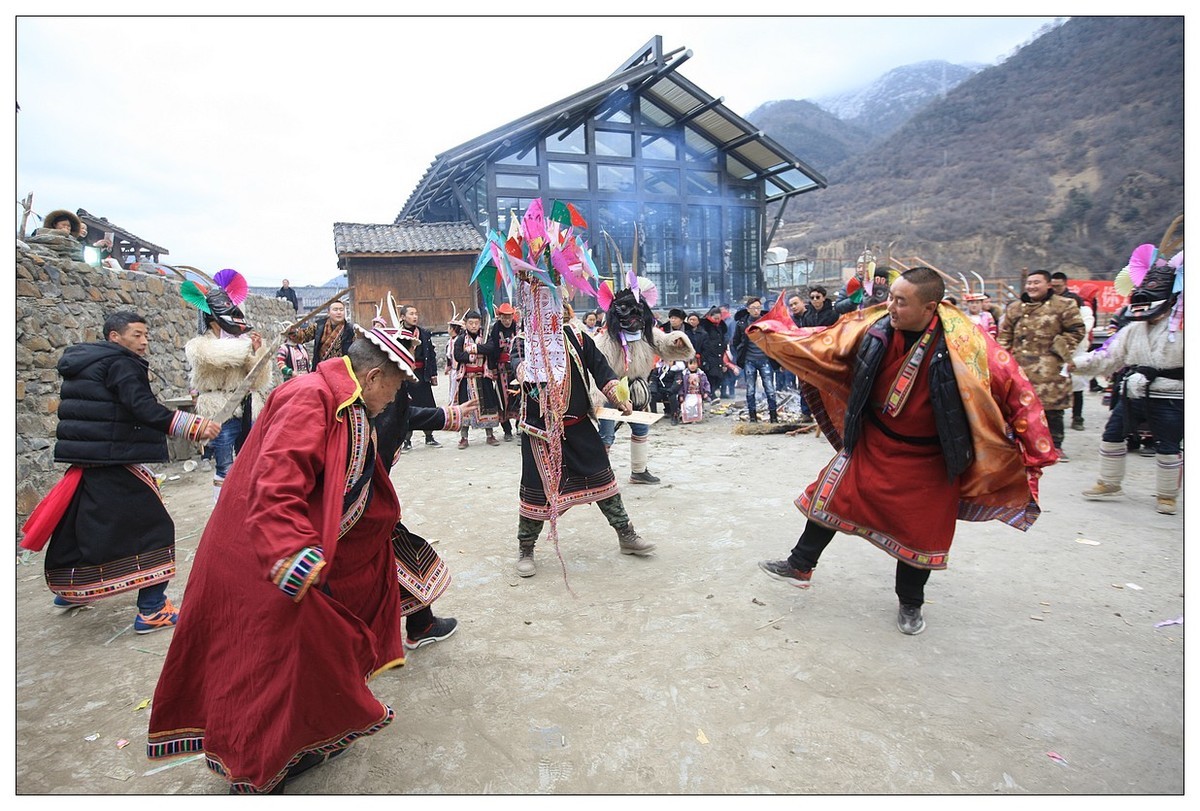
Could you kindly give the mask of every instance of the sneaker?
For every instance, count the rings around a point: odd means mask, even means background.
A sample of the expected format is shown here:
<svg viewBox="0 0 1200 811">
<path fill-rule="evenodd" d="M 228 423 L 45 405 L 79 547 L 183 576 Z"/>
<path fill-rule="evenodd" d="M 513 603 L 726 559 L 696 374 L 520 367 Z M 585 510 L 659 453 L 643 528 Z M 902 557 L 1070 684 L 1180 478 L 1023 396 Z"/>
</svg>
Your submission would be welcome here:
<svg viewBox="0 0 1200 811">
<path fill-rule="evenodd" d="M 650 473 L 648 469 L 638 473 L 631 473 L 629 481 L 632 483 L 645 484 L 655 484 L 660 483 L 661 479 Z"/>
<path fill-rule="evenodd" d="M 1081 493 L 1087 500 L 1102 500 L 1122 497 L 1124 494 L 1120 484 L 1111 484 L 1098 480 L 1094 485 Z"/>
<path fill-rule="evenodd" d="M 1066 452 L 1064 448 L 1057 448 L 1058 457 L 1057 461 L 1060 463 L 1070 463 L 1070 458 Z"/>
<path fill-rule="evenodd" d="M 467 448 L 469 444 L 467 438 L 461 438 L 458 443 L 457 447 L 461 450 Z"/>
<path fill-rule="evenodd" d="M 521 550 L 516 565 L 516 571 L 519 576 L 524 577 L 532 577 L 536 572 L 536 567 L 533 550 Z"/>
<path fill-rule="evenodd" d="M 1175 515 L 1177 511 L 1177 501 L 1175 497 L 1156 496 L 1156 511 L 1161 514 L 1171 515 Z"/>
<path fill-rule="evenodd" d="M 488 435 L 486 440 L 486 444 L 490 446 L 498 446 L 500 443 L 498 439 L 492 435 Z"/>
<path fill-rule="evenodd" d="M 404 451 L 412 451 L 412 445 L 411 440 L 406 440 L 403 442 L 402 449 Z"/>
<path fill-rule="evenodd" d="M 437 441 L 434 437 L 428 436 L 425 440 L 425 445 L 429 447 L 442 447 L 441 443 Z"/>
<path fill-rule="evenodd" d="M 514 434 L 510 431 L 504 433 L 504 442 L 510 442 L 514 441 Z"/>
<path fill-rule="evenodd" d="M 799 588 L 809 588 L 811 584 L 812 569 L 806 571 L 793 568 L 787 559 L 774 561 L 760 561 L 758 566 L 767 574 L 773 578 L 787 582 Z"/>
<path fill-rule="evenodd" d="M 76 609 L 84 608 L 86 604 L 77 602 L 73 602 L 59 595 L 55 595 L 53 602 L 53 605 L 58 608 L 63 610 L 64 613 L 68 613 Z"/>
<path fill-rule="evenodd" d="M 429 628 L 418 634 L 408 635 L 403 646 L 408 650 L 412 650 L 427 644 L 444 640 L 453 635 L 457 628 L 458 624 L 457 620 L 453 618 L 439 618 L 435 617 Z"/>
<path fill-rule="evenodd" d="M 920 606 L 909 606 L 901 604 L 897 616 L 897 625 L 899 630 L 906 635 L 916 635 L 921 633 L 925 628 L 925 623 Z"/>
<path fill-rule="evenodd" d="M 1079 431 L 1085 430 L 1084 422 L 1083 418 L 1077 418 L 1072 420 L 1071 429 Z"/>
<path fill-rule="evenodd" d="M 173 628 L 177 624 L 178 618 L 178 611 L 168 599 L 162 609 L 148 617 L 138 612 L 134 622 L 134 629 L 136 634 L 145 634 L 160 630 Z"/>
</svg>

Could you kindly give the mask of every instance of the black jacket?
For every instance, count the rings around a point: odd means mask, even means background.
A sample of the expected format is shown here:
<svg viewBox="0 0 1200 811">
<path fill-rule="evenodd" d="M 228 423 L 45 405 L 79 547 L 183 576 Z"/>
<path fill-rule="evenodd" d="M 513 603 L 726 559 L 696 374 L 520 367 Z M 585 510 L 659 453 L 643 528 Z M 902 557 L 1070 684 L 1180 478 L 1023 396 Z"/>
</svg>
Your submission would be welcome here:
<svg viewBox="0 0 1200 811">
<path fill-rule="evenodd" d="M 733 338 L 730 344 L 730 353 L 736 365 L 744 368 L 749 347 L 750 341 L 746 333 L 747 328 L 752 322 L 748 309 L 741 309 L 735 316 L 735 330 Z M 768 360 L 771 369 L 778 369 L 779 365 L 776 361 L 768 356 Z M 758 318 L 762 318 L 766 314 L 765 310 Z"/>
<path fill-rule="evenodd" d="M 418 325 L 416 329 L 420 342 L 414 350 L 414 362 L 424 365 L 414 370 L 419 380 L 424 383 L 429 383 L 438 373 L 438 362 L 436 350 L 433 344 L 431 332 L 427 329 Z"/>
<path fill-rule="evenodd" d="M 699 331 L 705 336 L 702 346 L 699 350 L 701 357 L 701 364 L 705 371 L 711 374 L 720 372 L 723 368 L 722 358 L 728 346 L 726 328 L 724 322 L 714 324 L 706 317 L 701 319 Z"/>
<path fill-rule="evenodd" d="M 807 327 L 830 326 L 834 324 L 841 315 L 835 309 L 832 303 L 827 300 L 824 307 L 819 310 L 809 306 L 801 317 L 800 326 Z"/>
<path fill-rule="evenodd" d="M 56 365 L 63 380 L 54 455 L 56 462 L 104 465 L 162 462 L 168 459 L 166 436 L 176 412 L 160 404 L 153 395 L 148 380 L 148 361 L 116 343 L 103 341 L 69 346 Z"/>
<path fill-rule="evenodd" d="M 936 337 L 928 352 L 930 396 L 934 407 L 938 438 L 944 456 L 948 478 L 952 480 L 969 466 L 974 458 L 971 434 L 942 331 L 939 329 Z M 884 317 L 871 326 L 859 345 L 843 429 L 843 447 L 850 455 L 859 437 L 870 394 L 881 363 L 894 332 L 890 317 Z"/>
</svg>

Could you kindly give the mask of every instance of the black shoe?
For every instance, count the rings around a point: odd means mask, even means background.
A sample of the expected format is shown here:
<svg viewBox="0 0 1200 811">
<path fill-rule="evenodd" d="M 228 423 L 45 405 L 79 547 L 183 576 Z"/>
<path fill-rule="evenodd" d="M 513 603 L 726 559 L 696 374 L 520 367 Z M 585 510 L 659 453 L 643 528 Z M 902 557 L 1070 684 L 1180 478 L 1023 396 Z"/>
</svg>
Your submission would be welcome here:
<svg viewBox="0 0 1200 811">
<path fill-rule="evenodd" d="M 647 469 L 639 473 L 631 473 L 629 481 L 632 483 L 647 484 L 657 484 L 662 480 L 650 473 L 648 469 Z"/>
<path fill-rule="evenodd" d="M 316 753 L 308 753 L 302 756 L 300 760 L 294 765 L 288 768 L 285 780 L 289 780 L 323 763 L 333 759 L 341 755 L 347 750 L 344 748 L 326 754 Z"/>
<path fill-rule="evenodd" d="M 441 447 L 441 443 L 440 443 L 432 436 L 427 436 L 425 440 L 425 445 L 431 447 Z"/>
<path fill-rule="evenodd" d="M 775 561 L 760 561 L 758 565 L 765 573 L 774 578 L 788 582 L 799 588 L 808 588 L 811 584 L 812 570 L 803 571 L 793 568 L 787 559 Z"/>
<path fill-rule="evenodd" d="M 457 620 L 453 618 L 439 618 L 435 617 L 429 628 L 417 634 L 410 634 L 403 644 L 406 649 L 412 650 L 427 644 L 444 640 L 450 636 L 456 631 L 458 624 Z"/>
<path fill-rule="evenodd" d="M 404 451 L 411 451 L 412 447 L 411 440 L 405 440 L 402 444 L 401 449 Z"/>
<path fill-rule="evenodd" d="M 759 422 L 759 420 L 756 412 L 751 412 L 749 415 L 749 422 L 755 423 Z"/>
<path fill-rule="evenodd" d="M 779 422 L 777 413 L 772 411 L 769 416 L 769 423 L 773 424 L 777 424 Z"/>
<path fill-rule="evenodd" d="M 903 633 L 907 635 L 916 635 L 921 633 L 925 628 L 925 623 L 920 606 L 909 606 L 901 604 L 898 611 L 897 622 L 898 629 Z"/>
<path fill-rule="evenodd" d="M 1072 419 L 1071 429 L 1080 431 L 1085 430 L 1083 417 Z"/>
<path fill-rule="evenodd" d="M 503 437 L 505 442 L 512 442 L 514 439 L 514 434 L 510 431 L 505 432 Z"/>
</svg>

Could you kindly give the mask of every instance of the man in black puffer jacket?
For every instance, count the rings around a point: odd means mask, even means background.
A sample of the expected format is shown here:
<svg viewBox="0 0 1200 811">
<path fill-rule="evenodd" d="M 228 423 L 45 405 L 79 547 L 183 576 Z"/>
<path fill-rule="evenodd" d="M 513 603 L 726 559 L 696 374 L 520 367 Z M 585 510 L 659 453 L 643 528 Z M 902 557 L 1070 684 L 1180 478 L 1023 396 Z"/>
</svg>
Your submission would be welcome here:
<svg viewBox="0 0 1200 811">
<path fill-rule="evenodd" d="M 45 576 L 56 606 L 69 610 L 117 593 L 138 589 L 135 632 L 140 634 L 173 627 L 179 614 L 165 595 L 167 583 L 175 574 L 174 526 L 159 493 L 155 475 L 146 464 L 168 461 L 167 434 L 197 441 L 215 439 L 221 427 L 211 420 L 166 408 L 157 401 L 149 386 L 147 352 L 149 340 L 145 319 L 133 312 L 116 312 L 102 326 L 107 340 L 74 345 L 65 350 L 57 366 L 63 379 L 54 461 L 71 465 L 65 478 L 74 485 L 69 503 L 65 504 L 46 551 Z"/>
</svg>

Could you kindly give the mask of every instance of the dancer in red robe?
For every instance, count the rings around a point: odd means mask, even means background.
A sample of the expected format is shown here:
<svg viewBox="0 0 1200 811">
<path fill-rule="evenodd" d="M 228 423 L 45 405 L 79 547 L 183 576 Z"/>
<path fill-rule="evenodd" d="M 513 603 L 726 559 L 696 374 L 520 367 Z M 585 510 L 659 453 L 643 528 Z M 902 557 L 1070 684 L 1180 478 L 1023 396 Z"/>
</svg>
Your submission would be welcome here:
<svg viewBox="0 0 1200 811">
<path fill-rule="evenodd" d="M 921 608 L 930 571 L 946 567 L 957 520 L 1001 520 L 1025 531 L 1038 517 L 1036 482 L 1043 467 L 1057 460 L 1041 403 L 1011 356 L 956 309 L 940 304 L 945 288 L 940 276 L 930 268 L 913 268 L 893 284 L 888 304 L 845 316 L 826 330 L 797 329 L 780 304 L 750 329 L 750 337 L 801 381 L 803 394 L 824 433 L 838 453 L 795 503 L 810 520 L 788 559 L 759 563 L 765 573 L 800 587 L 809 587 L 816 561 L 837 530 L 863 537 L 897 559 L 896 591 L 900 604 L 897 623 L 903 634 L 918 634 L 926 627 Z"/>
<path fill-rule="evenodd" d="M 185 594 L 186 606 L 154 694 L 147 753 L 153 759 L 204 751 L 209 768 L 226 778 L 233 793 L 279 792 L 285 779 L 343 752 L 355 739 L 378 732 L 394 718 L 393 710 L 375 697 L 366 682 L 376 673 L 404 663 L 400 598 L 390 537 L 401 513 L 385 460 L 378 457 L 372 418 L 390 404 L 404 379 L 414 379 L 411 354 L 392 331 L 378 327 L 362 332 L 345 356 L 331 359 L 273 391 L 234 464 L 200 542 Z"/>
</svg>

